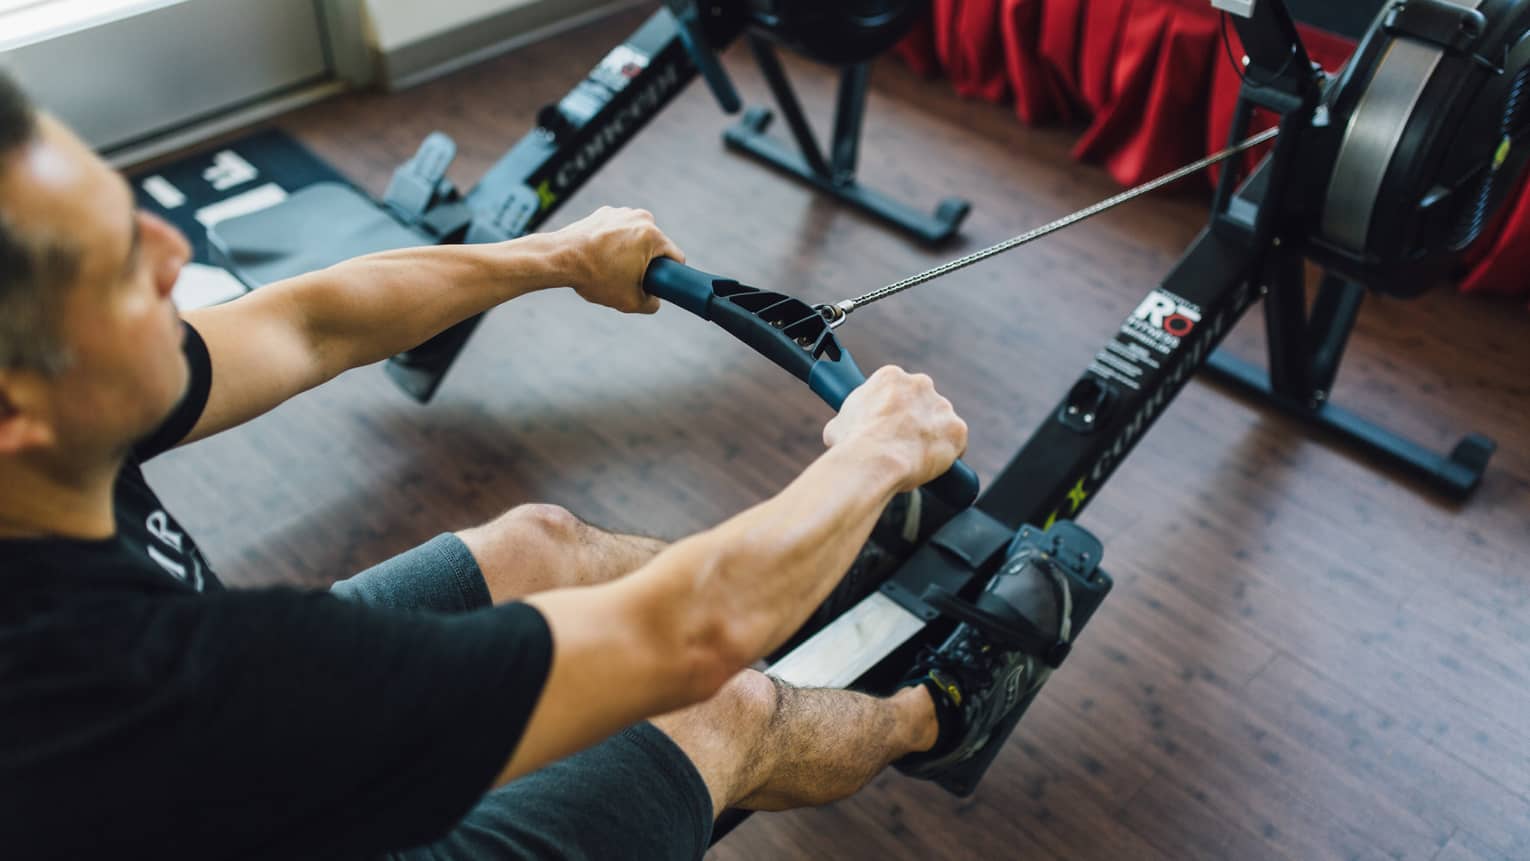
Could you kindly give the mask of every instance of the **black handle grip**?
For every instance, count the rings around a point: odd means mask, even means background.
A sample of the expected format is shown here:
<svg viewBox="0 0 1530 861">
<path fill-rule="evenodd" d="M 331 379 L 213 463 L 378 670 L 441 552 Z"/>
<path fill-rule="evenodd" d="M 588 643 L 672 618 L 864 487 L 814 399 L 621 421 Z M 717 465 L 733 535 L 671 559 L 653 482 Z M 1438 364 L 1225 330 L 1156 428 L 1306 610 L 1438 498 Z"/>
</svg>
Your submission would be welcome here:
<svg viewBox="0 0 1530 861">
<path fill-rule="evenodd" d="M 848 351 L 841 346 L 828 323 L 812 306 L 786 295 L 744 286 L 733 280 L 705 273 L 664 257 L 651 262 L 644 278 L 645 291 L 720 326 L 802 381 L 837 412 L 850 393 L 867 379 Z M 958 510 L 968 508 L 978 495 L 979 481 L 974 471 L 959 459 L 949 471 L 926 485 L 935 496 Z"/>
</svg>

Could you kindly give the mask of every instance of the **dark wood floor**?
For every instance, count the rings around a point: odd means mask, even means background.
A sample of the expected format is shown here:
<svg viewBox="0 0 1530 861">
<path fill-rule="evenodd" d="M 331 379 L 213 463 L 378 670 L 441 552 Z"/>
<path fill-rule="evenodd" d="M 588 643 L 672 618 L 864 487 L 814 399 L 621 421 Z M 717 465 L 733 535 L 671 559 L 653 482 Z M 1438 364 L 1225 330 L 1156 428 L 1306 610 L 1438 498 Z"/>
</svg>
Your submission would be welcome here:
<svg viewBox="0 0 1530 861">
<path fill-rule="evenodd" d="M 1496 436 L 1502 447 L 1477 497 L 1452 507 L 1309 436 L 1299 425 L 1202 383 L 1192 383 L 1083 518 L 1104 540 L 1117 591 L 1034 707 L 974 798 L 962 801 L 889 773 L 855 799 L 817 810 L 755 817 L 714 853 L 722 858 L 1386 858 L 1457 861 L 1530 858 L 1530 316 L 1522 304 L 1473 300 L 1441 292 L 1410 303 L 1376 299 L 1365 311 L 1335 398 L 1436 446 L 1470 429 Z M 677 308 L 640 320 L 585 306 L 569 295 L 536 295 L 490 316 L 431 407 L 408 403 L 375 368 L 357 371 L 237 431 L 165 458 L 150 474 L 230 582 L 323 584 L 447 529 L 466 526 L 523 501 L 556 501 L 608 527 L 679 537 L 769 494 L 818 452 L 825 411 L 804 389 Z M 859 314 L 843 333 L 865 367 L 892 361 L 931 373 L 973 425 L 970 463 L 991 477 L 1198 229 L 1204 203 L 1192 195 L 1154 198 Z M 848 297 L 943 259 L 721 150 L 722 119 L 704 89 L 692 89 L 568 206 L 559 224 L 607 202 L 649 207 L 699 266 L 818 301 Z M 984 246 L 1116 191 L 1102 171 L 1068 160 L 1069 131 L 1022 129 L 1003 109 L 966 102 L 890 63 L 877 67 L 865 152 L 865 178 L 916 200 L 957 193 L 976 202 L 960 250 Z M 398 95 L 350 95 L 282 118 L 279 123 L 375 192 L 430 129 L 446 129 L 463 146 L 454 175 L 466 186 L 642 16 L 628 12 Z M 828 111 L 833 80 L 822 70 L 792 62 L 810 109 Z M 764 96 L 759 78 L 737 52 L 729 62 L 749 96 Z M 1233 339 L 1245 353 L 1259 348 L 1252 320 Z"/>
</svg>

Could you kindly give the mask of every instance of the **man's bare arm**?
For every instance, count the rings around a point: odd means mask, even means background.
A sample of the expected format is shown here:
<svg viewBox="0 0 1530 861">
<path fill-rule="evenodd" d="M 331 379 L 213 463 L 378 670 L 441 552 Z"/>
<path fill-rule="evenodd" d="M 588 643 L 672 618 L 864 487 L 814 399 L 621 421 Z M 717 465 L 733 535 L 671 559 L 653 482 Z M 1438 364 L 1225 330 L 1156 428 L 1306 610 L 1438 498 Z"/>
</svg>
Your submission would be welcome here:
<svg viewBox="0 0 1530 861">
<path fill-rule="evenodd" d="M 204 414 L 185 441 L 201 439 L 258 416 L 291 397 L 347 371 L 413 347 L 458 322 L 527 293 L 558 286 L 573 286 L 585 299 L 625 311 L 654 311 L 658 301 L 643 294 L 640 281 L 648 263 L 656 256 L 683 256 L 655 226 L 648 212 L 604 209 L 556 233 L 537 234 L 501 243 L 400 249 L 366 256 L 260 288 L 228 304 L 188 312 L 185 316 L 206 341 L 213 365 L 213 385 Z"/>
<path fill-rule="evenodd" d="M 499 779 L 505 782 L 595 743 L 629 724 L 709 699 L 730 677 L 787 640 L 830 592 L 868 536 L 880 512 L 897 492 L 918 486 L 946 470 L 965 446 L 966 428 L 925 379 L 885 368 L 847 402 L 846 408 L 824 434 L 832 447 L 781 493 L 710 530 L 674 544 L 632 575 L 602 586 L 547 592 L 527 599 L 542 612 L 552 632 L 554 656 L 549 676 L 522 739 Z"/>
</svg>

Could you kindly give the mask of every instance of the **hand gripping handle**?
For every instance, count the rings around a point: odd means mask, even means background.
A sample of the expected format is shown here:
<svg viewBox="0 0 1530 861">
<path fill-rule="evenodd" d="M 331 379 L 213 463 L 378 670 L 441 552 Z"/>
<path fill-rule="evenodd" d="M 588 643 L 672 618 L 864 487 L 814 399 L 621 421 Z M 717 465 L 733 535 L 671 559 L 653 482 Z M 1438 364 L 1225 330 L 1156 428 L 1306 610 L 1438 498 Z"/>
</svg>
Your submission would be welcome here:
<svg viewBox="0 0 1530 861">
<path fill-rule="evenodd" d="M 867 379 L 847 350 L 843 348 L 825 319 L 811 305 L 782 294 L 753 288 L 685 266 L 671 259 L 659 258 L 649 265 L 644 281 L 645 291 L 714 323 L 802 381 L 836 412 L 850 393 Z M 958 510 L 971 506 L 980 488 L 976 474 L 959 459 L 949 471 L 926 485 L 935 496 Z"/>
</svg>

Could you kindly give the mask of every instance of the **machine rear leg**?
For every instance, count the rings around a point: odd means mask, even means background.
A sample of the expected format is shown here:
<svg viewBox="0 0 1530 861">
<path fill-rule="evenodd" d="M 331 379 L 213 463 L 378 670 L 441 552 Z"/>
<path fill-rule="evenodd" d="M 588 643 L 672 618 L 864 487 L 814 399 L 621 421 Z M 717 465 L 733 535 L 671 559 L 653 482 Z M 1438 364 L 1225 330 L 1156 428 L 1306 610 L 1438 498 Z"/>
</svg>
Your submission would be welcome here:
<svg viewBox="0 0 1530 861">
<path fill-rule="evenodd" d="M 1415 477 L 1452 499 L 1465 500 L 1480 483 L 1497 443 L 1480 433 L 1467 434 L 1446 454 L 1439 453 L 1331 402 L 1330 391 L 1363 298 L 1363 287 L 1326 273 L 1309 317 L 1304 307 L 1304 288 L 1298 267 L 1295 277 L 1274 278 L 1265 304 L 1271 373 L 1220 348 L 1212 354 L 1205 366 L 1210 376 L 1327 432 L 1384 465 Z"/>
<path fill-rule="evenodd" d="M 952 197 L 941 200 L 933 213 L 923 212 L 864 185 L 856 180 L 856 166 L 869 77 L 869 63 L 847 66 L 842 73 L 837 102 L 833 142 L 827 158 L 821 148 L 773 47 L 765 37 L 751 33 L 748 41 L 796 144 L 796 151 L 767 133 L 775 115 L 769 108 L 749 107 L 739 122 L 724 132 L 724 142 L 732 149 L 746 154 L 928 244 L 940 244 L 954 237 L 971 208 L 969 201 Z"/>
</svg>

